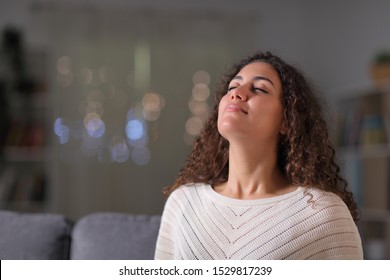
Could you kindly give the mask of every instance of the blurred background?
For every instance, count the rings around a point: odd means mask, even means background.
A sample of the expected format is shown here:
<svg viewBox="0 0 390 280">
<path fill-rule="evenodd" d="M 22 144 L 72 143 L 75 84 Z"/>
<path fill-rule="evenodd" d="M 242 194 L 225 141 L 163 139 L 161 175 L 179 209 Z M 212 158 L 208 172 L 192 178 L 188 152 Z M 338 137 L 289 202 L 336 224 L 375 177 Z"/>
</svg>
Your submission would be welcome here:
<svg viewBox="0 0 390 280">
<path fill-rule="evenodd" d="M 389 164 L 390 114 L 389 82 L 390 70 L 390 2 L 385 0 L 368 1 L 250 0 L 239 1 L 223 0 L 205 1 L 153 0 L 65 0 L 0 0 L 0 209 L 34 212 L 61 213 L 74 220 L 93 212 L 112 211 L 139 214 L 161 214 L 165 202 L 161 190 L 174 181 L 190 150 L 193 139 L 198 135 L 209 112 L 214 90 L 220 74 L 234 61 L 257 50 L 270 50 L 301 69 L 315 86 L 327 105 L 328 119 L 339 162 L 362 211 L 362 218 L 359 225 L 368 259 L 390 259 L 390 168 Z"/>
</svg>

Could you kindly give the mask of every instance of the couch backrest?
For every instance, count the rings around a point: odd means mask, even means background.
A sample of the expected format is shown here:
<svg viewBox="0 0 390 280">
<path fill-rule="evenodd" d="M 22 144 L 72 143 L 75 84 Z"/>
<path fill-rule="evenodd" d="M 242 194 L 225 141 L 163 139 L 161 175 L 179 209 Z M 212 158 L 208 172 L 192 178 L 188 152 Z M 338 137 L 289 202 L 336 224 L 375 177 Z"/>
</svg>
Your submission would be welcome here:
<svg viewBox="0 0 390 280">
<path fill-rule="evenodd" d="M 149 259 L 153 259 L 158 232 L 160 224 L 160 216 L 132 215 L 121 213 L 114 213 L 95 213 L 84 217 L 75 224 L 72 234 L 72 243 L 70 257 L 72 259 L 110 259 L 114 260 L 119 259 L 136 259 L 140 260 Z"/>
<path fill-rule="evenodd" d="M 72 225 L 64 216 L 53 214 L 34 214 L 20 213 L 2 210 L 0 213 L 0 259 L 11 259 L 16 260 L 41 259 L 45 260 L 58 259 L 69 259 L 70 236 Z"/>
<path fill-rule="evenodd" d="M 95 259 L 99 260 L 110 259 L 153 259 L 161 216 L 132 215 L 123 213 L 97 213 L 85 216 L 74 224 L 62 215 L 52 214 L 22 213 L 0 210 L 0 259 L 21 259 L 25 260 L 32 259 Z"/>
</svg>

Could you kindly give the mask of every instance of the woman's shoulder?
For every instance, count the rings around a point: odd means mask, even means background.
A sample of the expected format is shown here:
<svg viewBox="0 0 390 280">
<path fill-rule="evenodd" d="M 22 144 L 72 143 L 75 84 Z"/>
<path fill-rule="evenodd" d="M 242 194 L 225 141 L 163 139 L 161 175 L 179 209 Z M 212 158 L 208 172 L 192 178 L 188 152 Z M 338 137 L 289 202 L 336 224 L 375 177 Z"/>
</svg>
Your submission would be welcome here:
<svg viewBox="0 0 390 280">
<path fill-rule="evenodd" d="M 193 184 L 188 184 L 182 185 L 173 191 L 169 196 L 165 204 L 165 209 L 175 209 L 175 211 L 186 209 L 200 203 L 198 202 L 203 200 L 204 194 L 203 194 L 206 189 L 208 185 L 206 184 L 195 183 Z"/>
<path fill-rule="evenodd" d="M 316 212 L 325 219 L 329 218 L 333 219 L 336 217 L 342 218 L 343 217 L 348 219 L 352 218 L 349 210 L 347 206 L 341 198 L 336 194 L 332 192 L 316 188 L 308 188 L 304 191 L 304 195 L 308 204 L 309 204 L 312 212 Z"/>
<path fill-rule="evenodd" d="M 209 185 L 204 183 L 188 183 L 180 186 L 172 192 L 168 198 L 169 199 L 181 199 L 185 197 L 192 197 L 195 195 L 197 195 L 205 190 L 206 190 Z"/>
<path fill-rule="evenodd" d="M 306 188 L 304 192 L 304 195 L 311 197 L 312 201 L 320 203 L 324 205 L 344 204 L 343 200 L 336 194 L 332 192 L 317 188 Z"/>
</svg>

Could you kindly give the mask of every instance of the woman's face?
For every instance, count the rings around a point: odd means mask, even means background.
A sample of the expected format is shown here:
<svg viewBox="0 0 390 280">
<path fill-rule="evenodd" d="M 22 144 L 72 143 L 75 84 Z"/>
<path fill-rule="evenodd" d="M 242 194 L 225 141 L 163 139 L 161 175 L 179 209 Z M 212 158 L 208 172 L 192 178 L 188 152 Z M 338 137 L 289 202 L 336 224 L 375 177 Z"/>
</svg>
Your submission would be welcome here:
<svg viewBox="0 0 390 280">
<path fill-rule="evenodd" d="M 221 135 L 229 141 L 229 142 L 235 138 L 239 138 L 254 141 L 257 143 L 269 144 L 276 143 L 283 124 L 282 88 L 280 79 L 276 71 L 270 64 L 263 62 L 254 62 L 243 67 L 235 77 L 231 81 L 228 88 L 228 92 L 223 96 L 219 104 L 218 119 L 218 129 Z"/>
</svg>

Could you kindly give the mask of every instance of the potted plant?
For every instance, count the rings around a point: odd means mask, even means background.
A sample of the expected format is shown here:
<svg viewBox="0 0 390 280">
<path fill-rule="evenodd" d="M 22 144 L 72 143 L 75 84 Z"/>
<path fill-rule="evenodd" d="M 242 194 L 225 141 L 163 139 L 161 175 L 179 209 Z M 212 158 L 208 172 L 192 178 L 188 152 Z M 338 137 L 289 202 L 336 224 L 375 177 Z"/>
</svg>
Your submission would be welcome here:
<svg viewBox="0 0 390 280">
<path fill-rule="evenodd" d="M 390 81 L 390 50 L 388 51 L 384 51 L 378 52 L 374 59 L 374 61 L 371 72 L 374 82 L 382 84 L 385 83 L 389 83 Z"/>
</svg>

